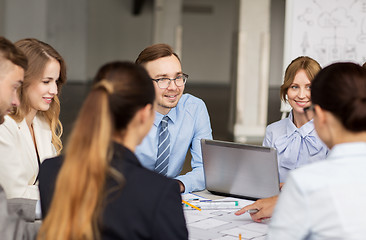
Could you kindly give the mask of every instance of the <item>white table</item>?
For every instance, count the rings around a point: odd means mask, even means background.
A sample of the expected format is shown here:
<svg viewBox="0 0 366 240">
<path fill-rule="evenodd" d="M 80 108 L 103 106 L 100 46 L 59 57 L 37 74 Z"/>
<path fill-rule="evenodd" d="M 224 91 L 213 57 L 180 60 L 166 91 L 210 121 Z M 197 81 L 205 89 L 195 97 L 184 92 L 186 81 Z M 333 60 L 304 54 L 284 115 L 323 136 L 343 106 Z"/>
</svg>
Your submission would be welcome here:
<svg viewBox="0 0 366 240">
<path fill-rule="evenodd" d="M 264 239 L 268 229 L 268 225 L 265 223 L 259 223 L 253 222 L 248 212 L 240 216 L 234 215 L 234 212 L 243 207 L 253 202 L 253 201 L 235 198 L 230 198 L 214 195 L 205 190 L 201 192 L 196 192 L 192 194 L 185 194 L 181 196 L 185 201 L 194 198 L 203 198 L 213 200 L 234 200 L 239 201 L 239 209 L 234 209 L 204 210 L 199 211 L 197 210 L 185 210 L 184 212 L 189 233 L 189 240 L 196 240 L 219 239 L 226 240 L 238 240 L 240 233 L 243 240 L 250 239 L 260 240 Z"/>
</svg>

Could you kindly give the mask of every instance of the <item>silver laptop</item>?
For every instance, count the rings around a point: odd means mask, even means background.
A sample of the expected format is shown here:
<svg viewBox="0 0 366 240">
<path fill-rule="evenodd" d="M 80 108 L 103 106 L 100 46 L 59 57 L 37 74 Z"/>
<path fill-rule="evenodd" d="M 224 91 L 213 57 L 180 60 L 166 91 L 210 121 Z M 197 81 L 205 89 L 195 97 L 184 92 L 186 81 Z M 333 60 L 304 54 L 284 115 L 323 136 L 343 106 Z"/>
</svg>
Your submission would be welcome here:
<svg viewBox="0 0 366 240">
<path fill-rule="evenodd" d="M 214 194 L 237 197 L 254 200 L 273 196 L 279 194 L 279 180 L 277 158 L 276 150 L 273 148 L 213 140 L 202 139 L 201 142 L 203 163 L 205 176 L 206 189 Z"/>
</svg>

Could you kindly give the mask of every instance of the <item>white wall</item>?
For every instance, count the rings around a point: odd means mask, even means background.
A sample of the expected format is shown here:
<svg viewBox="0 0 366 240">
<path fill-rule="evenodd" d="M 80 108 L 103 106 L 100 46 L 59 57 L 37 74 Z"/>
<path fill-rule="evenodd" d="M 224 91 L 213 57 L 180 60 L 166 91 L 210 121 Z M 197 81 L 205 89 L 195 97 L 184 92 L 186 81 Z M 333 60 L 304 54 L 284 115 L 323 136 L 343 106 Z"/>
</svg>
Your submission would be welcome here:
<svg viewBox="0 0 366 240">
<path fill-rule="evenodd" d="M 68 67 L 68 78 L 72 80 L 85 80 L 86 58 L 86 52 L 85 48 L 86 44 L 86 8 L 87 0 L 80 0 L 76 2 L 72 0 L 65 0 L 61 1 L 53 0 L 3 0 L 4 9 L 3 18 L 4 20 L 3 35 L 12 41 L 16 41 L 25 38 L 35 38 L 48 43 L 54 47 L 64 58 Z"/>
<path fill-rule="evenodd" d="M 47 10 L 47 43 L 56 48 L 59 53 L 64 57 L 68 68 L 68 78 L 72 81 L 83 81 L 85 80 L 87 65 L 87 44 L 88 40 L 87 31 L 87 10 L 88 0 L 80 0 L 76 1 L 70 0 L 65 0 L 61 1 L 55 0 L 48 0 Z"/>
<path fill-rule="evenodd" d="M 88 22 L 87 71 L 87 78 L 92 78 L 100 66 L 108 61 L 119 60 L 126 60 L 135 61 L 139 53 L 146 47 L 152 43 L 153 9 L 152 1 L 145 1 L 141 14 L 136 16 L 132 14 L 132 0 L 89 0 L 88 13 Z"/>
<path fill-rule="evenodd" d="M 4 35 L 5 13 L 5 0 L 0 0 L 0 36 L 3 36 Z"/>
<path fill-rule="evenodd" d="M 154 0 L 154 13 L 153 17 L 154 21 L 153 30 L 153 43 L 159 43 L 163 42 L 170 45 L 180 57 L 182 49 L 181 43 L 182 39 L 182 22 L 181 18 L 182 12 L 182 0 Z"/>
<path fill-rule="evenodd" d="M 91 79 L 99 67 L 107 61 L 120 60 L 129 60 L 134 61 L 141 50 L 154 42 L 154 37 L 156 26 L 154 19 L 154 1 L 145 1 L 141 14 L 136 16 L 132 14 L 132 0 L 61 0 L 0 0 L 0 19 L 4 19 L 0 24 L 0 33 L 13 41 L 28 37 L 34 37 L 49 43 L 60 52 L 67 62 L 69 81 L 86 81 Z M 171 43 L 168 36 L 162 37 L 166 42 L 181 49 L 175 49 L 181 52 L 184 70 L 191 75 L 190 81 L 195 83 L 212 84 L 230 84 L 231 80 L 233 60 L 232 53 L 236 47 L 233 43 L 237 36 L 238 14 L 238 0 L 174 0 L 178 3 L 184 4 L 182 16 L 177 16 L 178 20 L 172 19 L 176 14 L 169 15 L 165 24 L 179 24 L 180 20 L 182 28 L 176 31 L 182 30 L 181 47 Z M 208 7 L 212 9 L 211 13 L 189 11 L 184 6 Z M 164 41 L 160 39 L 155 41 Z"/>
<path fill-rule="evenodd" d="M 230 84 L 231 79 L 232 59 L 233 39 L 237 37 L 238 15 L 239 0 L 183 0 L 183 7 L 182 21 L 183 29 L 183 45 L 182 58 L 184 70 L 190 75 L 190 80 L 195 83 L 226 84 Z"/>
<path fill-rule="evenodd" d="M 176 14 L 165 14 L 176 10 L 173 5 L 181 4 L 180 0 L 175 0 L 174 4 L 170 0 L 166 3 L 168 10 L 159 15 L 160 10 L 154 13 L 154 6 L 151 1 L 145 1 L 141 15 L 133 16 L 131 12 L 132 6 L 132 1 L 100 0 L 90 0 L 88 8 L 88 38 L 87 77 L 91 78 L 99 66 L 107 61 L 118 59 L 127 60 L 135 60 L 139 52 L 147 46 L 155 42 L 165 42 L 173 46 L 181 55 L 184 71 L 190 74 L 190 83 L 209 83 L 230 84 L 232 62 L 231 55 L 233 38 L 236 37 L 238 14 L 238 0 L 183 0 L 183 6 L 204 6 L 211 6 L 213 10 L 212 14 L 194 13 L 183 10 L 182 15 Z M 174 35 L 180 32 L 176 28 L 181 20 L 182 30 L 182 46 L 176 46 L 178 39 Z M 162 21 L 155 20 L 154 16 L 163 17 Z"/>
<path fill-rule="evenodd" d="M 271 39 L 270 51 L 269 86 L 272 87 L 278 87 L 278 93 L 276 96 L 276 100 L 280 99 L 279 98 L 279 87 L 282 83 L 283 77 L 283 62 L 284 40 L 284 34 L 285 12 L 285 4 L 286 0 L 271 0 L 271 14 L 270 19 L 271 19 L 270 23 Z"/>
<path fill-rule="evenodd" d="M 27 0 L 0 0 L 0 34 L 14 41 L 26 37 L 35 37 L 50 43 L 64 56 L 68 66 L 69 81 L 87 81 L 92 78 L 99 67 L 108 61 L 119 60 L 127 60 L 134 61 L 141 50 L 155 41 L 166 41 L 180 52 L 183 63 L 183 70 L 190 75 L 189 83 L 230 85 L 234 77 L 237 82 L 232 96 L 237 95 L 235 110 L 236 114 L 235 127 L 237 135 L 262 135 L 266 122 L 266 110 L 268 86 L 278 86 L 282 83 L 283 42 L 284 0 L 173 0 L 158 0 L 170 5 L 163 22 L 156 21 L 157 10 L 154 6 L 154 1 L 145 1 L 141 13 L 136 16 L 132 14 L 132 0 Z M 169 31 L 159 32 L 157 26 L 169 27 Z M 182 7 L 181 15 L 175 12 Z M 166 34 L 175 34 L 176 39 Z M 181 32 L 182 39 L 178 39 Z"/>
<path fill-rule="evenodd" d="M 151 1 L 146 1 L 140 15 L 136 16 L 132 14 L 132 0 L 80 0 L 76 1 L 70 0 L 0 0 L 0 20 L 3 19 L 0 24 L 0 34 L 13 41 L 28 37 L 37 38 L 50 44 L 65 58 L 68 68 L 68 81 L 87 81 L 92 78 L 99 67 L 108 61 L 117 60 L 127 60 L 134 61 L 141 50 L 152 43 L 153 6 Z"/>
<path fill-rule="evenodd" d="M 16 41 L 27 36 L 35 37 L 43 41 L 47 40 L 46 39 L 47 15 L 47 0 L 35 0 L 31 1 L 19 0 L 5 0 L 4 7 L 4 33 L 8 39 L 12 41 Z"/>
<path fill-rule="evenodd" d="M 267 121 L 268 78 L 270 43 L 270 0 L 259 0 L 255 1 L 247 0 L 241 0 L 240 5 L 239 35 L 238 50 L 238 68 L 236 96 L 236 119 L 234 127 L 234 136 L 237 141 L 252 141 L 248 138 L 262 138 L 264 134 Z"/>
</svg>

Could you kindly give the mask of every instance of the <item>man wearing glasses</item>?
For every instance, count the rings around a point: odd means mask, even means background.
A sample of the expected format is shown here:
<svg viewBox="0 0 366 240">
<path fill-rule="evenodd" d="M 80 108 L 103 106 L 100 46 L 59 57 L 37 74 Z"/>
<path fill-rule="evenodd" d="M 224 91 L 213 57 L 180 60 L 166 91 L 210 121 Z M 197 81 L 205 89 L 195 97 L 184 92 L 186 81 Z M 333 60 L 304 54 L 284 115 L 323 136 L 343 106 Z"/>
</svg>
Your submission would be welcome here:
<svg viewBox="0 0 366 240">
<path fill-rule="evenodd" d="M 152 79 L 155 87 L 156 97 L 156 115 L 153 127 L 141 144 L 136 148 L 136 153 L 143 166 L 168 177 L 177 179 L 180 186 L 181 192 L 189 192 L 203 190 L 205 185 L 202 159 L 200 139 L 212 139 L 212 132 L 207 108 L 202 100 L 189 94 L 183 94 L 185 84 L 188 78 L 187 74 L 183 73 L 180 60 L 178 56 L 168 44 L 155 44 L 144 49 L 137 58 L 136 63 L 144 66 Z M 184 175 L 179 176 L 185 160 L 188 149 L 190 149 L 192 157 L 191 162 L 192 171 Z"/>
</svg>

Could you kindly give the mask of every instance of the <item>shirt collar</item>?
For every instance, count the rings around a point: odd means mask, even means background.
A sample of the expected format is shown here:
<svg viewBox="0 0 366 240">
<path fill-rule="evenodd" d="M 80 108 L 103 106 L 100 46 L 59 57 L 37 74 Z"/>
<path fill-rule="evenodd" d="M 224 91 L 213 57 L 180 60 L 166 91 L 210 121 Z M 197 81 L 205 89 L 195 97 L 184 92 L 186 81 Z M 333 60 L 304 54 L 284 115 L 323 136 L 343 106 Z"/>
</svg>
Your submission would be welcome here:
<svg viewBox="0 0 366 240">
<path fill-rule="evenodd" d="M 296 127 L 293 121 L 293 117 L 292 110 L 289 114 L 288 119 L 287 117 L 288 122 L 287 127 L 287 135 L 291 135 L 293 133 L 297 131 L 304 137 L 312 132 L 314 129 L 313 119 L 312 119 L 305 124 L 299 128 Z"/>
<path fill-rule="evenodd" d="M 177 116 L 177 111 L 175 106 L 174 108 L 172 108 L 166 116 L 170 117 L 169 118 L 173 123 L 174 124 L 176 120 Z M 154 121 L 154 125 L 158 127 L 162 119 L 165 115 L 162 114 L 158 112 L 156 112 L 155 120 Z"/>
<path fill-rule="evenodd" d="M 347 143 L 343 143 L 335 145 L 331 150 L 327 158 L 331 159 L 336 158 L 344 158 L 352 156 L 366 155 L 366 142 L 349 142 Z"/>
</svg>

